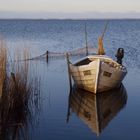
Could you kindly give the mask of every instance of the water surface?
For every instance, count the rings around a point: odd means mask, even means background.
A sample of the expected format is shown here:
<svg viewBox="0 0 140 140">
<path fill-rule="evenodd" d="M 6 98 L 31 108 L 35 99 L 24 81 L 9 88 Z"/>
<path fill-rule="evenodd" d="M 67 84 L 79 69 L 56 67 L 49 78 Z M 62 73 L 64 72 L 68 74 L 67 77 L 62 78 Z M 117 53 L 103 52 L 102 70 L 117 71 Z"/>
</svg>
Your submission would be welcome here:
<svg viewBox="0 0 140 140">
<path fill-rule="evenodd" d="M 140 127 L 140 120 L 139 122 L 140 114 L 139 110 L 140 102 L 140 93 L 139 95 L 140 87 L 140 65 L 139 61 L 140 57 L 140 20 L 110 20 L 109 24 L 104 40 L 104 45 L 107 55 L 108 55 L 115 59 L 115 54 L 118 47 L 123 47 L 125 51 L 125 56 L 123 60 L 123 64 L 127 67 L 128 73 L 123 82 L 126 92 L 127 100 L 124 101 L 124 105 L 117 111 L 113 117 L 111 117 L 107 124 L 98 136 L 79 116 L 73 111 L 70 116 L 68 124 L 67 121 L 67 116 L 69 105 L 69 84 L 67 71 L 67 67 L 65 58 L 50 58 L 47 64 L 46 59 L 39 60 L 36 62 L 32 61 L 31 63 L 36 63 L 37 70 L 41 80 L 40 108 L 38 111 L 38 118 L 36 122 L 37 123 L 29 124 L 28 133 L 28 137 L 35 140 L 42 139 L 56 140 L 57 139 L 63 140 L 67 139 L 69 140 L 73 139 L 88 140 L 95 139 L 106 140 L 110 139 L 117 140 L 121 140 L 128 139 L 126 140 L 139 139 L 140 137 L 139 133 Z M 0 32 L 4 39 L 11 55 L 12 56 L 14 50 L 18 48 L 30 48 L 33 57 L 46 52 L 46 50 L 58 52 L 63 52 L 69 50 L 73 50 L 77 48 L 85 47 L 84 25 L 87 24 L 88 40 L 89 45 L 97 47 L 97 40 L 98 36 L 102 34 L 106 20 L 86 20 L 88 21 L 80 20 L 0 20 Z M 77 57 L 72 57 L 71 60 L 73 61 L 77 59 Z M 86 113 L 84 114 L 88 117 L 90 114 Z M 114 101 L 118 99 L 114 97 Z M 113 107 L 113 102 L 111 102 L 111 103 Z M 122 103 L 118 103 L 119 106 Z M 109 112 L 104 114 L 109 114 Z M 30 70 L 32 71 L 32 67 Z"/>
</svg>

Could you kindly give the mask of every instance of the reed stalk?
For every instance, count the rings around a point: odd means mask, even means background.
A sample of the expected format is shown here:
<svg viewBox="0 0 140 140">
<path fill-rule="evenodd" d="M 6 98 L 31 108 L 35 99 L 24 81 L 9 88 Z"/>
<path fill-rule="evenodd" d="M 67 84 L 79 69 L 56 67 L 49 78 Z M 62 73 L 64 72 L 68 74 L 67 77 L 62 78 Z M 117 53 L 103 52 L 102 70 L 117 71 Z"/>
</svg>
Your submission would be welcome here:
<svg viewBox="0 0 140 140">
<path fill-rule="evenodd" d="M 7 56 L 7 52 L 5 47 L 5 43 L 4 40 L 0 40 L 0 98 L 2 96 L 2 92 L 4 84 L 4 83 L 6 76 L 6 66 Z"/>
<path fill-rule="evenodd" d="M 0 101 L 0 139 L 10 139 L 14 140 L 22 138 L 23 139 L 28 139 L 27 132 L 27 130 L 29 122 L 31 123 L 32 116 L 34 111 L 33 111 L 36 106 L 36 104 L 35 100 L 39 100 L 40 95 L 40 84 L 39 77 L 35 76 L 31 78 L 29 74 L 29 61 L 22 61 L 24 62 L 18 61 L 22 59 L 27 60 L 29 57 L 29 52 L 26 48 L 21 54 L 21 51 L 17 51 L 15 55 L 14 63 L 11 63 L 7 65 L 7 53 L 6 48 L 2 42 L 0 45 L 0 92 L 1 96 Z"/>
</svg>

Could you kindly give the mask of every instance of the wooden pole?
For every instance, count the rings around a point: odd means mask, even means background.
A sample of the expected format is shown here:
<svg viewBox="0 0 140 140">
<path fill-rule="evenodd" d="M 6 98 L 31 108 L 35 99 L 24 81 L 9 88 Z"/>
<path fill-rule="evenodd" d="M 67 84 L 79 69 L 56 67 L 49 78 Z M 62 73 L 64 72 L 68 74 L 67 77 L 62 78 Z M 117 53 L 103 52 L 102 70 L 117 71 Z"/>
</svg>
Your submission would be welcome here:
<svg viewBox="0 0 140 140">
<path fill-rule="evenodd" d="M 68 124 L 71 112 L 71 110 L 70 106 L 71 108 L 70 103 L 72 91 L 72 89 L 70 89 L 68 101 L 68 106 L 67 113 L 67 117 L 66 121 Z"/>
<path fill-rule="evenodd" d="M 69 59 L 69 55 L 70 54 L 66 53 L 66 57 L 67 61 L 68 71 L 69 80 L 70 90 L 72 87 L 72 83 L 71 76 L 69 63 L 70 63 Z"/>
<path fill-rule="evenodd" d="M 48 54 L 49 56 L 49 51 L 47 49 L 46 54 L 46 61 L 48 64 L 48 58 L 49 60 Z"/>
<path fill-rule="evenodd" d="M 86 47 L 86 57 L 88 54 L 88 46 L 87 35 L 87 31 L 86 22 L 85 25 L 85 35 Z"/>
</svg>

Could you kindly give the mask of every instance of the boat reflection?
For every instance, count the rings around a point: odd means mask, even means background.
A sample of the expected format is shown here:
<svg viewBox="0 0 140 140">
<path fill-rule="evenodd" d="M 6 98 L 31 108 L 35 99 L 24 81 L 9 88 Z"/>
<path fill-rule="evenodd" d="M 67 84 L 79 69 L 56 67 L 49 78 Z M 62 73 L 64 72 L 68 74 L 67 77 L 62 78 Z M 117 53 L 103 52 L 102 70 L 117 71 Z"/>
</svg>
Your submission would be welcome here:
<svg viewBox="0 0 140 140">
<path fill-rule="evenodd" d="M 67 122 L 69 122 L 70 116 L 72 113 L 76 113 L 76 114 L 91 130 L 99 136 L 99 135 L 102 131 L 108 124 L 126 104 L 127 102 L 127 95 L 125 87 L 122 85 L 117 89 L 116 89 L 100 94 L 95 95 L 89 92 L 79 89 L 74 86 L 71 90 L 70 94 L 69 95 L 69 102 L 67 118 Z"/>
</svg>

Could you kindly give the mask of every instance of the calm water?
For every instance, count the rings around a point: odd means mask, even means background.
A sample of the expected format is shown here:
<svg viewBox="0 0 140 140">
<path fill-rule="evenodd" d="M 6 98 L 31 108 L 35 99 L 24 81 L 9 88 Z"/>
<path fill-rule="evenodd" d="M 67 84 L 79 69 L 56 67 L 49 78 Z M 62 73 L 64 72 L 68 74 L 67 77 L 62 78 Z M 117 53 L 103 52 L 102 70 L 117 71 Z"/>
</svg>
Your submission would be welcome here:
<svg viewBox="0 0 140 140">
<path fill-rule="evenodd" d="M 73 93 L 69 95 L 69 86 L 66 61 L 64 58 L 51 58 L 47 64 L 45 60 L 39 60 L 36 62 L 39 76 L 41 77 L 41 87 L 40 106 L 37 115 L 37 120 L 33 123 L 28 125 L 27 134 L 30 139 L 36 140 L 40 139 L 45 140 L 45 139 L 54 140 L 58 139 L 63 140 L 69 140 L 73 139 L 88 140 L 94 139 L 107 140 L 123 140 L 125 139 L 130 140 L 134 139 L 135 140 L 140 138 L 140 113 L 139 109 L 140 105 L 140 61 L 140 20 L 110 20 L 108 28 L 104 40 L 104 45 L 107 54 L 115 59 L 115 54 L 118 47 L 123 47 L 125 50 L 125 57 L 123 60 L 124 65 L 128 68 L 128 73 L 123 82 L 124 87 L 122 93 L 122 90 L 111 92 L 118 92 L 118 96 L 116 93 L 112 98 L 112 94 L 108 93 L 105 98 L 104 96 L 99 97 L 99 103 L 97 100 L 97 103 L 100 109 L 96 110 L 94 105 L 92 105 L 92 101 L 96 102 L 95 96 L 87 97 L 83 95 L 83 91 L 75 91 L 76 101 L 71 96 Z M 87 23 L 88 39 L 89 44 L 96 47 L 98 37 L 103 31 L 106 21 L 102 20 L 90 20 L 86 21 L 70 20 L 0 20 L 0 32 L 4 39 L 11 55 L 11 57 L 14 49 L 26 47 L 31 49 L 32 57 L 46 52 L 46 50 L 58 52 L 62 52 L 67 50 L 71 50 L 85 46 L 84 35 L 84 24 Z M 91 110 L 86 110 L 86 106 L 80 106 L 80 109 L 84 109 L 84 114 L 77 111 L 79 104 L 81 98 L 88 101 Z M 102 115 L 102 120 L 99 114 L 99 122 L 97 123 L 96 117 L 98 113 Z M 76 59 L 73 56 L 72 61 Z M 96 128 L 92 127 L 96 124 Z"/>
</svg>

